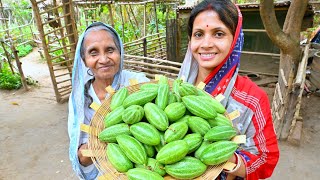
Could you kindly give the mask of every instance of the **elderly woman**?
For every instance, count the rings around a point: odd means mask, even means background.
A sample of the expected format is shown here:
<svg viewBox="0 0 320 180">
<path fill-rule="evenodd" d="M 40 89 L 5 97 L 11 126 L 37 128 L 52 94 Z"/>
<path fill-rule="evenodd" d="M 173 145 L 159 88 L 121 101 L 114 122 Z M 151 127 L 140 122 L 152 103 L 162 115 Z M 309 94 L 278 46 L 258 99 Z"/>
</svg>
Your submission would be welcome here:
<svg viewBox="0 0 320 180">
<path fill-rule="evenodd" d="M 69 100 L 68 132 L 70 140 L 69 155 L 74 170 L 80 179 L 95 179 L 99 173 L 92 161 L 90 157 L 84 157 L 80 151 L 87 148 L 88 136 L 87 134 L 80 131 L 80 124 L 83 123 L 89 125 L 95 111 L 89 107 L 92 102 L 100 103 L 109 95 L 105 89 L 107 86 L 111 85 L 113 89 L 117 90 L 122 87 L 129 85 L 129 79 L 136 79 L 139 83 L 149 81 L 149 79 L 142 73 L 131 72 L 123 69 L 124 53 L 122 41 L 116 31 L 111 27 L 100 22 L 95 22 L 87 27 L 83 34 L 79 38 L 75 55 L 72 77 L 72 91 Z"/>
</svg>

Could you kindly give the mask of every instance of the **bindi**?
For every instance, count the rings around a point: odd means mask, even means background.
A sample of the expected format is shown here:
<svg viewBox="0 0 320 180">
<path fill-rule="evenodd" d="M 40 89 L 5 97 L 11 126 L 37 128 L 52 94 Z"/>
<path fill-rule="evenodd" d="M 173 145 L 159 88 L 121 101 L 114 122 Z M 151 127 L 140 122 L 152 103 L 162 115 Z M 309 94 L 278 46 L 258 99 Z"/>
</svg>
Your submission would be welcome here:
<svg viewBox="0 0 320 180">
<path fill-rule="evenodd" d="M 208 25 L 205 26 L 208 27 Z"/>
</svg>

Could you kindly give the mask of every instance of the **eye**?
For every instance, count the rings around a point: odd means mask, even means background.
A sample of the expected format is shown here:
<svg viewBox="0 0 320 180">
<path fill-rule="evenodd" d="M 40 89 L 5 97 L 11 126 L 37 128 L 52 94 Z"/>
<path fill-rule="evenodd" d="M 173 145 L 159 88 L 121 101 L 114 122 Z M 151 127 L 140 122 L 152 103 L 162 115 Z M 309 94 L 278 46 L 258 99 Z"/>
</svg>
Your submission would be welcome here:
<svg viewBox="0 0 320 180">
<path fill-rule="evenodd" d="M 220 31 L 219 31 L 215 33 L 215 37 L 220 38 L 224 36 L 226 34 L 224 32 Z"/>
<path fill-rule="evenodd" d="M 93 57 L 98 55 L 98 52 L 95 50 L 91 51 L 89 53 L 90 56 L 94 56 Z"/>
<path fill-rule="evenodd" d="M 198 38 L 202 37 L 203 33 L 199 32 L 195 32 L 194 35 L 194 37 Z"/>
<path fill-rule="evenodd" d="M 112 47 L 108 47 L 110 48 L 107 48 L 107 52 L 109 53 L 113 53 L 115 50 L 116 49 Z"/>
</svg>

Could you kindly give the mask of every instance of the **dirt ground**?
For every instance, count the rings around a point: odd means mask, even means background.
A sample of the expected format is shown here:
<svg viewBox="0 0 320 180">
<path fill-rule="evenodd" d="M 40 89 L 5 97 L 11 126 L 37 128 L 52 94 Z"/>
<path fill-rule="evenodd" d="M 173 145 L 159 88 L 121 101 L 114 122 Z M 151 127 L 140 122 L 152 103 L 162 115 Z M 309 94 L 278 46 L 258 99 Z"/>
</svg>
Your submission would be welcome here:
<svg viewBox="0 0 320 180">
<path fill-rule="evenodd" d="M 48 68 L 44 62 L 40 62 L 39 52 L 35 51 L 22 59 L 24 72 L 26 76 L 30 76 L 39 82 L 38 87 L 32 87 L 30 91 L 24 92 L 22 89 L 17 91 L 6 91 L 0 90 L 0 153 L 2 156 L 0 162 L 0 180 L 41 179 L 58 179 L 73 180 L 77 179 L 72 170 L 68 155 L 68 151 L 69 141 L 67 131 L 67 103 L 61 104 L 57 103 L 55 99 Z M 320 136 L 320 97 L 314 96 L 304 97 L 302 113 L 304 122 L 303 125 L 303 137 L 300 147 L 292 146 L 284 142 L 279 142 L 280 148 L 280 160 L 271 179 L 276 180 L 290 179 L 290 180 L 313 179 L 318 179 L 320 176 L 320 172 L 317 165 L 320 160 L 318 154 L 320 147 L 320 142 L 318 139 Z"/>
</svg>

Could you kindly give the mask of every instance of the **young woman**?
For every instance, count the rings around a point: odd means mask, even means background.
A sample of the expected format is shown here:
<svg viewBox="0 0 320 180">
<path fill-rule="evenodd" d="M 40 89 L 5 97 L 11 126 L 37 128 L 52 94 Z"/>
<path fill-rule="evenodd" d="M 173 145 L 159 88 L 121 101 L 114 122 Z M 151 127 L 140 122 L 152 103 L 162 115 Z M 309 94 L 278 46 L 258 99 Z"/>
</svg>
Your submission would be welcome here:
<svg viewBox="0 0 320 180">
<path fill-rule="evenodd" d="M 179 76 L 184 76 L 189 83 L 196 85 L 200 82 L 206 83 L 205 90 L 214 96 L 222 93 L 226 98 L 221 102 L 226 108 L 228 113 L 238 110 L 241 116 L 233 120 L 234 126 L 240 134 L 246 135 L 246 143 L 241 145 L 229 161 L 236 163 L 237 165 L 233 170 L 227 171 L 223 171 L 220 175 L 219 179 L 241 179 L 245 178 L 249 180 L 256 179 L 262 179 L 270 177 L 278 161 L 279 156 L 279 152 L 276 135 L 274 130 L 269 102 L 267 94 L 246 77 L 242 77 L 238 75 L 241 51 L 243 43 L 242 22 L 242 16 L 240 10 L 229 0 L 205 0 L 193 8 L 190 16 L 188 26 L 189 43 L 188 48 Z"/>
<path fill-rule="evenodd" d="M 119 36 L 113 28 L 100 22 L 96 22 L 87 27 L 87 28 L 81 36 L 78 41 L 74 62 L 72 78 L 72 91 L 69 100 L 68 131 L 70 139 L 69 155 L 74 170 L 80 179 L 94 179 L 98 176 L 98 171 L 95 167 L 91 159 L 92 158 L 82 156 L 81 150 L 87 148 L 88 136 L 86 133 L 80 132 L 80 124 L 83 123 L 89 125 L 95 111 L 89 107 L 92 102 L 101 103 L 108 95 L 105 88 L 110 85 L 116 90 L 122 87 L 129 85 L 129 79 L 136 79 L 139 83 L 149 81 L 143 73 L 130 72 L 123 69 L 124 52 L 122 42 Z"/>
</svg>

